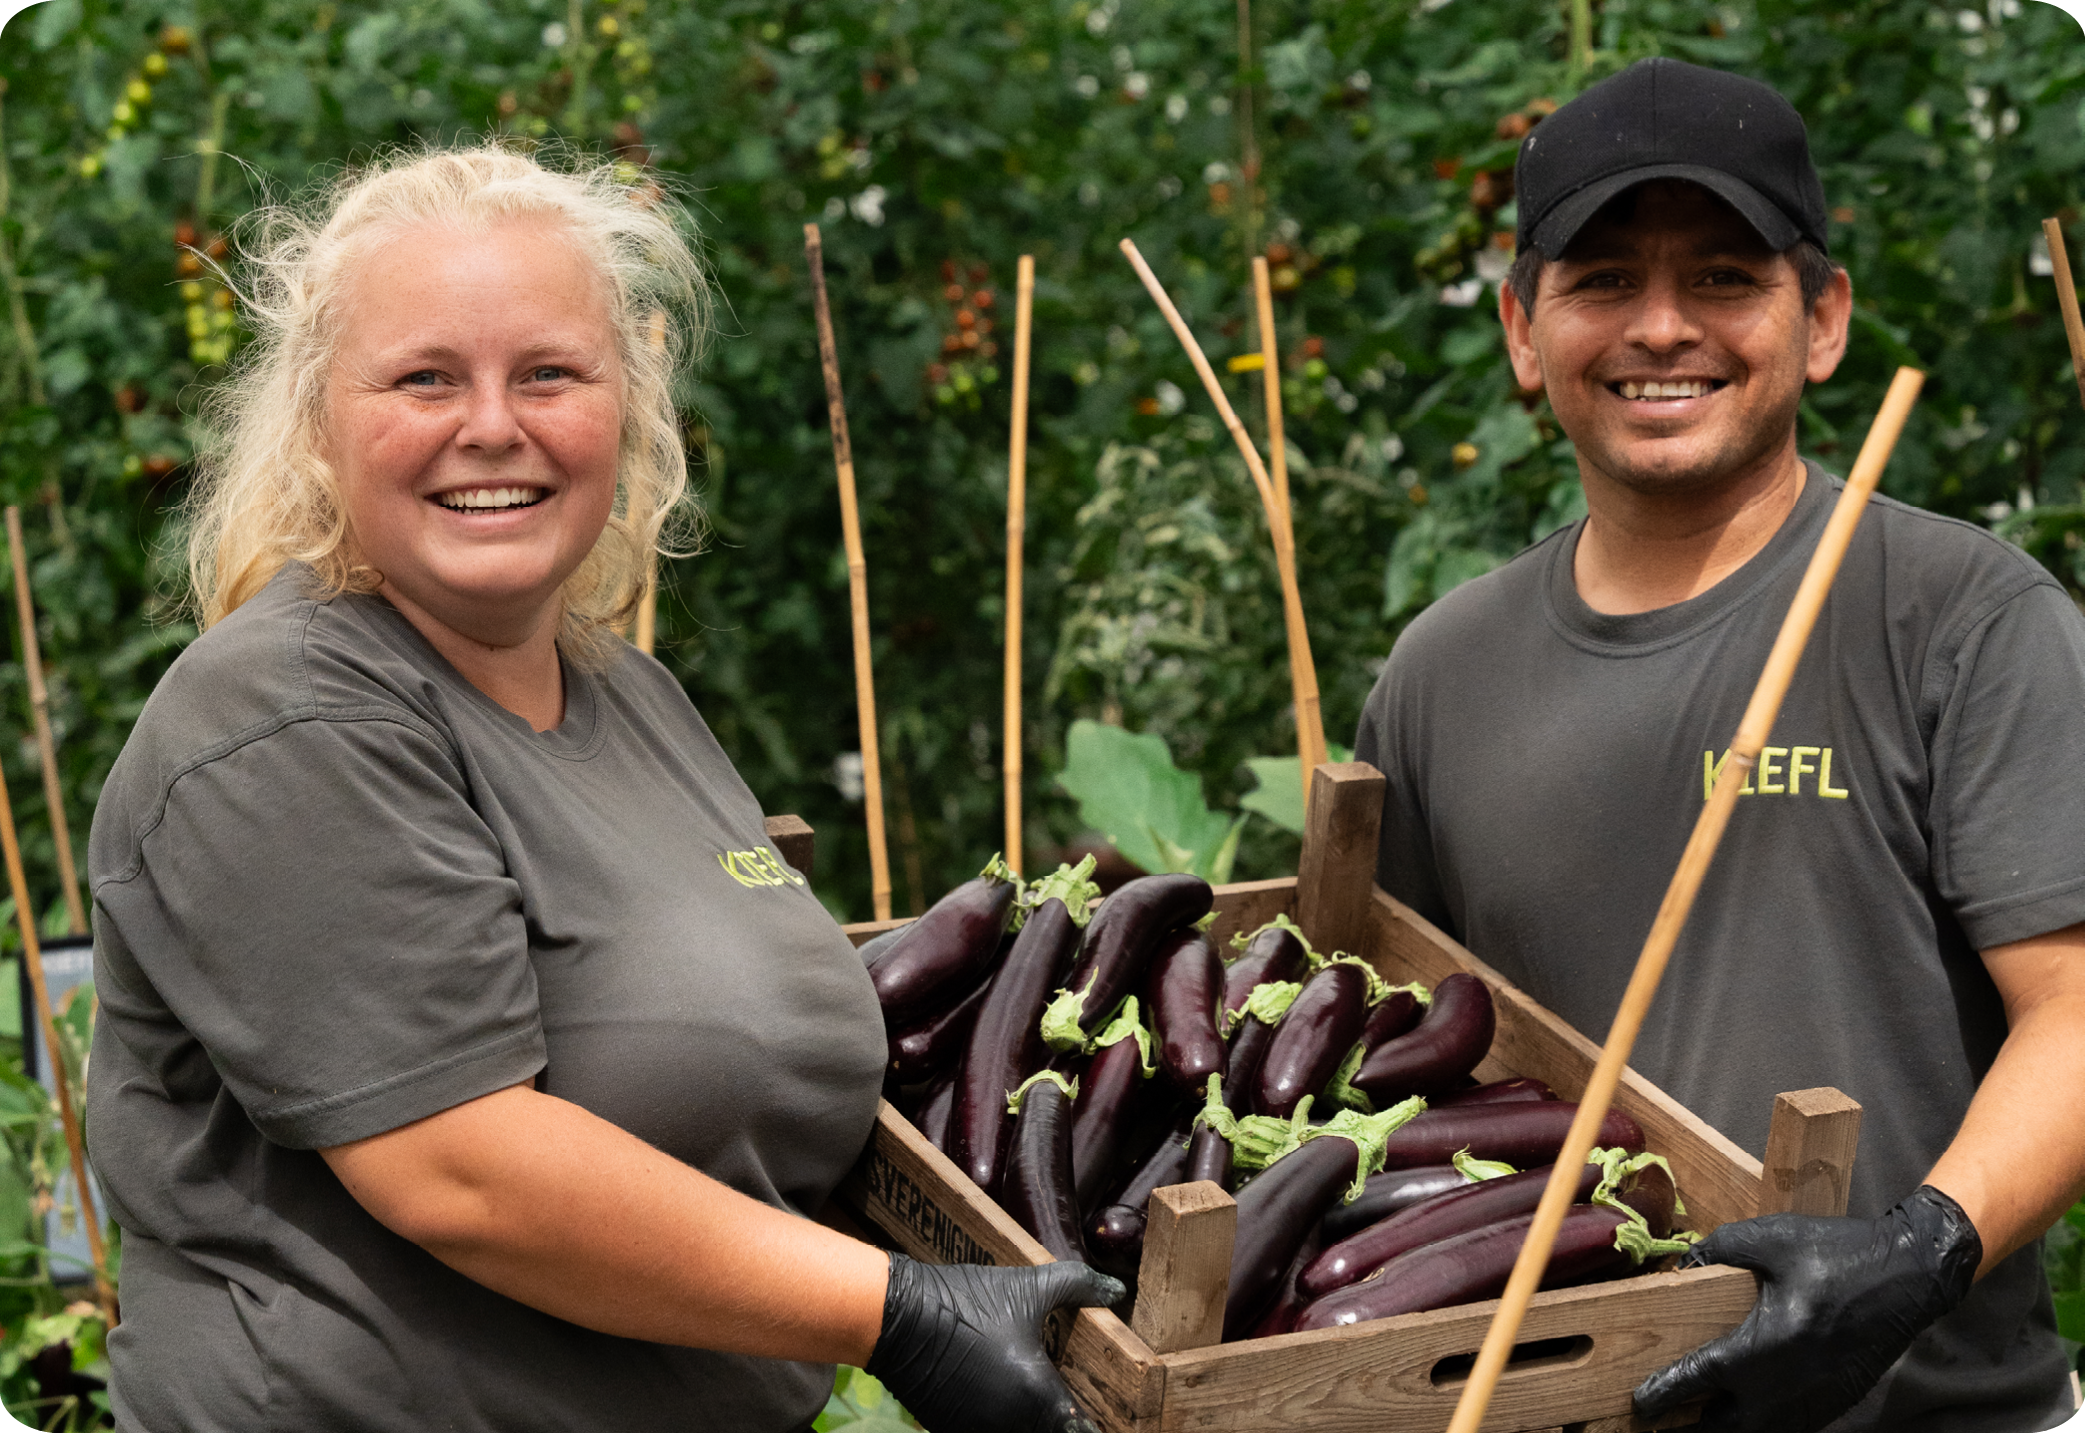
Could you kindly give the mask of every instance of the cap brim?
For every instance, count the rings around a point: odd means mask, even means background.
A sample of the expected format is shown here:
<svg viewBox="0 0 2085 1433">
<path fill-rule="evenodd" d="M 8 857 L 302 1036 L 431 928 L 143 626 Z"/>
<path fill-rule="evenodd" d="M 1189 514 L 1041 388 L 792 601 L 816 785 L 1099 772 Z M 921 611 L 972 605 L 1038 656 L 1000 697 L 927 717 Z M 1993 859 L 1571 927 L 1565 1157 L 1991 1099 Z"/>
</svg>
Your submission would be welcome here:
<svg viewBox="0 0 2085 1433">
<path fill-rule="evenodd" d="M 1676 179 L 1696 183 L 1720 196 L 1751 224 L 1766 245 L 1777 253 L 1792 247 L 1802 236 L 1799 226 L 1754 187 L 1720 170 L 1693 164 L 1655 164 L 1641 166 L 1604 176 L 1558 202 L 1530 231 L 1530 242 L 1550 260 L 1559 259 L 1581 228 L 1609 201 L 1631 187 L 1657 179 Z"/>
</svg>

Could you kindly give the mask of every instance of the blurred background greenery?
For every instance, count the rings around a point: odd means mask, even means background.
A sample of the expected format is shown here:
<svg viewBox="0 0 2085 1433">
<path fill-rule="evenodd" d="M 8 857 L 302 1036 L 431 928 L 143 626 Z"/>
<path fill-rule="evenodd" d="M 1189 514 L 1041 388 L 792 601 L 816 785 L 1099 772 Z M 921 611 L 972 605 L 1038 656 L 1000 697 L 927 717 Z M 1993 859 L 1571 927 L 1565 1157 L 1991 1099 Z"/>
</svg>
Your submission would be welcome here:
<svg viewBox="0 0 2085 1433">
<path fill-rule="evenodd" d="M 1774 83 L 1806 116 L 1859 308 L 1847 363 L 1803 408 L 1805 450 L 1842 469 L 1899 361 L 1932 374 L 1884 484 L 1897 497 L 1997 527 L 2085 588 L 2085 430 L 2037 231 L 2043 215 L 2077 216 L 2085 157 L 2085 49 L 2075 20 L 2034 1 L 1546 0 L 992 0 L 397 0 L 43 0 L 0 32 L 0 499 L 24 504 L 72 827 L 82 840 L 99 786 L 153 682 L 192 633 L 170 598 L 199 397 L 240 347 L 238 313 L 208 267 L 244 213 L 390 144 L 498 133 L 569 142 L 650 167 L 689 200 L 725 301 L 710 358 L 680 394 L 711 541 L 664 573 L 659 646 L 768 810 L 799 812 L 818 829 L 818 888 L 840 915 L 868 915 L 844 571 L 800 230 L 821 222 L 862 493 L 897 910 L 919 910 L 999 845 L 999 676 L 1012 278 L 1019 253 L 1038 261 L 1027 600 L 1027 839 L 1034 857 L 1079 841 L 1089 823 L 1056 781 L 1075 720 L 1162 737 L 1239 879 L 1292 867 L 1295 837 L 1260 810 L 1250 761 L 1295 750 L 1273 560 L 1254 493 L 1178 348 L 1114 246 L 1134 236 L 1218 362 L 1253 348 L 1247 261 L 1264 253 L 1274 271 L 1303 588 L 1332 741 L 1343 741 L 1399 628 L 1439 592 L 1488 569 L 1581 509 L 1570 449 L 1539 399 L 1514 390 L 1492 310 L 1512 231 L 1511 161 L 1518 137 L 1554 104 L 1630 60 L 1656 52 L 1742 71 Z M 40 905 L 58 895 L 20 665 L 2 661 L 0 690 L 18 740 L 0 744 Z M 0 1374 L 13 1407 L 34 1390 L 4 1295 Z M 1259 377 L 1226 378 L 1256 432 Z M 14 1163 L 31 1196 L 49 1193 L 26 1141 Z"/>
</svg>

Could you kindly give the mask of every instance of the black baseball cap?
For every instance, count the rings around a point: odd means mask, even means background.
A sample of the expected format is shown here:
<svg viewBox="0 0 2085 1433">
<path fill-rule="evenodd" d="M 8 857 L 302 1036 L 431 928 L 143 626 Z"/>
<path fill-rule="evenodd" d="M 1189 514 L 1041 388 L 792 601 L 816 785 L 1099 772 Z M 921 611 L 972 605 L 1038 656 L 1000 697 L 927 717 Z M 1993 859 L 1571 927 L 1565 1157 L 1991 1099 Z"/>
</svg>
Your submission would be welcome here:
<svg viewBox="0 0 2085 1433">
<path fill-rule="evenodd" d="M 1756 80 L 1657 56 L 1637 62 L 1561 106 L 1528 133 L 1516 160 L 1517 247 L 1535 246 L 1549 259 L 1559 258 L 1579 229 L 1610 200 L 1632 186 L 1654 179 L 1687 180 L 1712 190 L 1748 220 L 1771 249 L 1782 252 L 1804 238 L 1828 253 L 1825 201 L 1800 114 L 1779 93 Z"/>
</svg>

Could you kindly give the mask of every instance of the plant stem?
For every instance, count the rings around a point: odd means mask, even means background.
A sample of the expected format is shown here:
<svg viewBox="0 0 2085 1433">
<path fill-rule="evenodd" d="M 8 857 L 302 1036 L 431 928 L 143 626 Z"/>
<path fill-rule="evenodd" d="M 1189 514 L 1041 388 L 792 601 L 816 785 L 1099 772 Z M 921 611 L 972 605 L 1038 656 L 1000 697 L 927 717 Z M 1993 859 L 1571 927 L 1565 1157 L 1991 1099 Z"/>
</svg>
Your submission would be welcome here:
<svg viewBox="0 0 2085 1433">
<path fill-rule="evenodd" d="M 568 135 L 577 136 L 583 130 L 586 94 L 583 0 L 568 0 L 566 60 L 572 76 L 572 90 L 563 126 Z"/>
<path fill-rule="evenodd" d="M 1575 90 L 1592 59 L 1592 21 L 1591 0 L 1570 0 L 1569 74 L 1571 87 Z"/>
<path fill-rule="evenodd" d="M 1261 158 L 1254 115 L 1254 65 L 1250 0 L 1237 0 L 1239 77 L 1237 107 L 1241 154 L 1240 228 L 1243 251 L 1247 258 L 1259 252 L 1261 219 Z"/>
<path fill-rule="evenodd" d="M 199 146 L 200 161 L 195 204 L 195 222 L 199 236 L 207 243 L 210 212 L 214 203 L 215 171 L 224 140 L 230 97 L 229 90 L 218 89 L 212 94 L 210 126 Z"/>
<path fill-rule="evenodd" d="M 0 109 L 0 274 L 4 274 L 12 326 L 21 368 L 31 404 L 38 407 L 47 406 L 47 395 L 41 369 L 38 341 L 27 311 L 24 289 L 14 253 L 4 228 L 11 206 L 11 166 L 8 159 L 4 125 L 4 109 Z M 4 106 L 4 90 L 0 90 L 0 106 Z"/>
</svg>

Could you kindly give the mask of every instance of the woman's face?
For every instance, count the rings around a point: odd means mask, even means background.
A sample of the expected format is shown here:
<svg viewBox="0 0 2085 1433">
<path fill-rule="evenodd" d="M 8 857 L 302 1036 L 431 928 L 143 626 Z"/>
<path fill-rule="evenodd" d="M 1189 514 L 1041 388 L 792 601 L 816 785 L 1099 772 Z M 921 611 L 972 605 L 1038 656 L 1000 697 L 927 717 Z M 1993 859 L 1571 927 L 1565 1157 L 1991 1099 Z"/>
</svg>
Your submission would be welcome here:
<svg viewBox="0 0 2085 1433">
<path fill-rule="evenodd" d="M 507 648 L 556 628 L 562 584 L 591 550 L 612 511 L 622 413 L 622 379 L 602 281 L 555 226 L 518 219 L 476 234 L 436 224 L 405 230 L 364 255 L 346 282 L 344 323 L 327 385 L 327 441 L 356 557 L 383 574 L 385 594 L 417 621 L 424 616 L 477 643 Z"/>
</svg>

